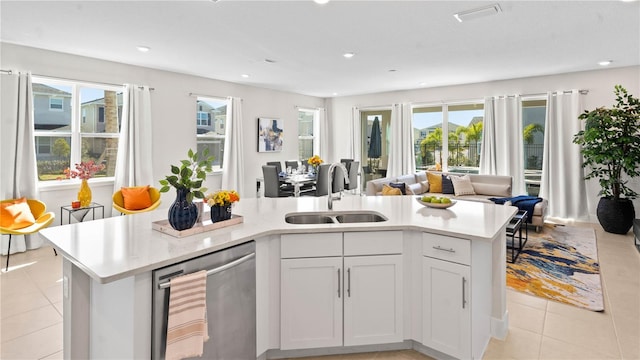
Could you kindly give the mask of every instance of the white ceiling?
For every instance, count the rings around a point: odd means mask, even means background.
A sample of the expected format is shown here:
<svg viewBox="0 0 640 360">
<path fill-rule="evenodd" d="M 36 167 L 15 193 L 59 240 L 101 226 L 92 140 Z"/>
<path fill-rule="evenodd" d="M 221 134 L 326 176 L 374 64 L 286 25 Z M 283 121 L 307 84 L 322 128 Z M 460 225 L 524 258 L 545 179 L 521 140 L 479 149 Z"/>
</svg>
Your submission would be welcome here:
<svg viewBox="0 0 640 360">
<path fill-rule="evenodd" d="M 497 15 L 460 23 L 453 18 L 454 13 L 496 3 L 492 1 L 358 1 L 334 0 L 323 6 L 308 0 L 272 1 L 209 0 L 191 1 L 4 1 L 0 3 L 0 41 L 11 43 L 274 89 L 322 97 L 339 96 L 487 81 L 597 69 L 601 60 L 612 60 L 615 67 L 640 65 L 640 2 L 606 1 L 498 1 L 503 11 Z M 135 48 L 139 45 L 151 47 L 149 53 L 141 53 Z M 348 60 L 341 55 L 346 52 L 355 52 L 356 56 Z"/>
</svg>

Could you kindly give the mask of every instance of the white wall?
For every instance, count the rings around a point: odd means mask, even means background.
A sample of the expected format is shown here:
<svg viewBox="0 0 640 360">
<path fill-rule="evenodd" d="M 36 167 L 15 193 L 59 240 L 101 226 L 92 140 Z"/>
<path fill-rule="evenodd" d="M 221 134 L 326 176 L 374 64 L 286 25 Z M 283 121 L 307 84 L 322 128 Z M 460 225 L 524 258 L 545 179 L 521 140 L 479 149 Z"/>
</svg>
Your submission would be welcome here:
<svg viewBox="0 0 640 360">
<path fill-rule="evenodd" d="M 615 100 L 613 92 L 615 84 L 623 85 L 635 97 L 640 97 L 640 66 L 570 73 L 557 75 L 505 80 L 454 86 L 420 89 L 335 98 L 328 101 L 328 107 L 331 111 L 328 115 L 332 124 L 349 124 L 352 114 L 352 106 L 361 108 L 386 106 L 396 103 L 430 103 L 449 102 L 472 99 L 481 99 L 488 96 L 493 96 L 519 94 L 534 94 L 562 90 L 581 89 L 590 90 L 585 99 L 585 107 L 589 110 L 602 106 L 611 106 Z M 331 129 L 330 148 L 334 151 L 328 155 L 331 160 L 349 156 L 349 133 L 345 128 L 334 126 Z M 592 221 L 596 221 L 595 213 L 598 199 L 599 185 L 594 181 L 590 181 L 588 185 L 589 212 L 592 216 Z M 635 191 L 640 192 L 640 178 L 635 178 L 632 185 Z M 636 199 L 634 203 L 636 211 L 640 212 L 640 199 Z"/>
<path fill-rule="evenodd" d="M 153 87 L 152 98 L 152 119 L 154 126 L 149 131 L 152 138 L 154 155 L 153 159 L 154 179 L 160 180 L 170 172 L 170 165 L 186 158 L 187 149 L 196 147 L 196 100 L 190 93 L 224 97 L 231 96 L 243 98 L 243 116 L 245 173 L 243 197 L 255 197 L 255 179 L 262 176 L 261 166 L 268 161 L 298 159 L 297 132 L 297 106 L 312 108 L 324 107 L 324 99 L 308 96 L 265 89 L 199 77 L 152 69 L 9 44 L 0 43 L 0 69 L 17 71 L 29 71 L 33 74 L 81 81 L 120 84 L 128 83 Z M 283 151 L 275 153 L 257 153 L 257 117 L 272 117 L 284 120 L 285 140 Z M 79 185 L 58 188 L 53 191 L 42 191 L 41 196 L 50 210 L 60 216 L 59 207 L 68 204 L 75 199 Z M 99 184 L 96 178 L 90 182 L 95 201 L 106 205 L 106 217 L 110 214 L 113 189 L 110 184 Z M 220 173 L 209 177 L 207 182 L 210 191 L 220 188 Z M 175 192 L 164 193 L 162 207 L 167 208 L 175 198 Z"/>
</svg>

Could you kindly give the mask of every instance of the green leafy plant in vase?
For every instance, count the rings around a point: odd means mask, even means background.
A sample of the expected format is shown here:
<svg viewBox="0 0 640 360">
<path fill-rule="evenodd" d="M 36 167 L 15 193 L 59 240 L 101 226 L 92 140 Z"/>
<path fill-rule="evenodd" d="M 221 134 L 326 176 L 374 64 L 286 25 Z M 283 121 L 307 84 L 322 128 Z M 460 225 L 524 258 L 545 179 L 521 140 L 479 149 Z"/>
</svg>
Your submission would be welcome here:
<svg viewBox="0 0 640 360">
<path fill-rule="evenodd" d="M 168 220 L 171 226 L 176 230 L 184 230 L 193 227 L 198 217 L 198 212 L 197 207 L 193 202 L 194 198 L 204 199 L 207 188 L 203 187 L 203 183 L 206 179 L 207 173 L 211 173 L 214 157 L 209 155 L 209 149 L 205 148 L 201 153 L 195 152 L 190 148 L 188 152 L 188 159 L 179 161 L 181 166 L 171 165 L 171 174 L 159 181 L 162 186 L 159 191 L 162 193 L 169 191 L 171 187 L 176 188 L 176 199 L 169 209 Z"/>
</svg>

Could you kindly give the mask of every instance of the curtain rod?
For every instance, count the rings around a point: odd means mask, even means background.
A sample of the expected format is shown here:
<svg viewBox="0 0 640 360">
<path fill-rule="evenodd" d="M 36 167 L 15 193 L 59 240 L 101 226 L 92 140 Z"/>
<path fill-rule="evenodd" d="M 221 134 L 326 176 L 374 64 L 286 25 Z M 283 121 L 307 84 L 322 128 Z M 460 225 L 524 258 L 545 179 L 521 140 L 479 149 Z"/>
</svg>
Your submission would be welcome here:
<svg viewBox="0 0 640 360">
<path fill-rule="evenodd" d="M 190 96 L 210 98 L 225 99 L 229 98 L 226 96 L 217 96 L 202 94 L 194 93 L 190 92 L 189 95 Z"/>
<path fill-rule="evenodd" d="M 12 70 L 8 70 L 0 69 L 0 73 L 8 74 L 12 74 L 13 72 Z"/>
<path fill-rule="evenodd" d="M 528 97 L 545 96 L 548 94 L 546 93 L 535 93 L 531 94 L 522 94 L 518 96 L 524 97 Z M 564 94 L 568 94 L 573 92 L 573 90 L 562 90 L 564 91 L 559 91 L 551 92 L 553 96 L 554 95 L 559 92 Z M 589 94 L 589 90 L 583 89 L 579 89 L 578 92 L 583 95 Z M 507 95 L 507 97 L 514 97 L 517 95 Z"/>
<path fill-rule="evenodd" d="M 85 83 L 92 83 L 92 81 L 75 79 L 67 78 L 56 77 L 47 75 L 35 74 L 32 76 L 46 78 L 57 80 L 70 81 Z M 119 84 L 107 83 L 98 81 L 94 83 L 105 85 L 122 87 L 125 84 Z M 152 87 L 149 87 L 150 92 L 156 89 Z M 137 87 L 141 89 L 145 87 L 139 86 Z"/>
</svg>

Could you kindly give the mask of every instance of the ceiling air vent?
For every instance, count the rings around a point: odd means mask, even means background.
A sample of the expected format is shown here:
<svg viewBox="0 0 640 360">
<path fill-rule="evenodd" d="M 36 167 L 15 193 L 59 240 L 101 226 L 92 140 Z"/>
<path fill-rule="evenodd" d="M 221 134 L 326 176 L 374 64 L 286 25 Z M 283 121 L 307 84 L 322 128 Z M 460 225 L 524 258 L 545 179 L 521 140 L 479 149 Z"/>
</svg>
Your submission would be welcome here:
<svg viewBox="0 0 640 360">
<path fill-rule="evenodd" d="M 502 12 L 500 5 L 496 3 L 491 5 L 473 9 L 460 12 L 453 14 L 455 19 L 460 22 L 473 20 L 478 18 L 490 16 L 495 15 Z"/>
</svg>

